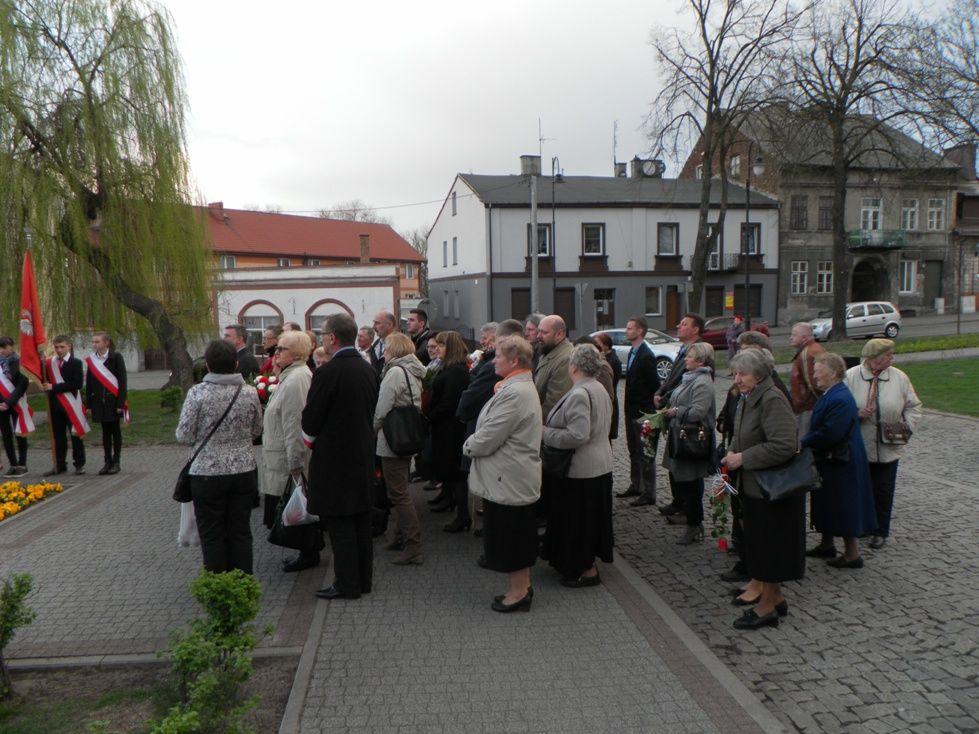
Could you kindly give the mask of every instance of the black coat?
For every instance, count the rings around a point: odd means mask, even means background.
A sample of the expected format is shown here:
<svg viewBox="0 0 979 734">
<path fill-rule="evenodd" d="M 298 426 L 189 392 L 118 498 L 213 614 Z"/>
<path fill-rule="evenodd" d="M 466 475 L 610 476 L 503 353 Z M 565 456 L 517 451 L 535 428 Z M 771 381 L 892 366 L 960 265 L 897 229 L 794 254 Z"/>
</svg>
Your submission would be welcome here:
<svg viewBox="0 0 979 734">
<path fill-rule="evenodd" d="M 656 359 L 651 350 L 644 341 L 640 346 L 626 374 L 626 380 L 624 404 L 626 419 L 635 419 L 642 413 L 649 413 L 654 410 L 653 397 L 661 387 L 659 378 L 656 368 Z"/>
<path fill-rule="evenodd" d="M 86 407 L 91 411 L 92 420 L 96 422 L 115 422 L 120 420 L 122 410 L 127 398 L 127 373 L 124 359 L 120 353 L 110 349 L 105 362 L 106 369 L 116 377 L 119 386 L 118 397 L 109 392 L 89 369 L 86 379 L 85 398 Z"/>
<path fill-rule="evenodd" d="M 438 481 L 460 481 L 465 477 L 462 467 L 462 445 L 465 439 L 465 424 L 456 417 L 460 400 L 469 383 L 469 373 L 464 363 L 441 368 L 434 380 L 428 416 L 431 423 L 432 451 L 432 475 Z"/>
<path fill-rule="evenodd" d="M 63 393 L 69 393 L 80 392 L 84 386 L 84 373 L 82 361 L 70 354 L 64 365 L 60 370 L 64 382 L 57 384 L 51 383 L 53 388 L 49 391 L 49 395 L 52 396 Z M 46 378 L 49 382 L 53 379 L 49 373 Z"/>
<path fill-rule="evenodd" d="M 383 357 L 378 357 L 377 352 L 381 339 L 375 339 L 368 349 L 368 354 L 371 366 L 374 370 L 379 384 L 381 375 L 385 364 Z"/>
<path fill-rule="evenodd" d="M 428 342 L 432 336 L 432 332 L 426 327 L 421 333 L 411 338 L 416 348 L 415 353 L 417 358 L 426 366 L 430 363 L 431 359 L 428 353 Z"/>
<path fill-rule="evenodd" d="M 613 401 L 612 415 L 609 438 L 614 439 L 618 437 L 619 414 L 620 410 L 618 395 L 618 385 L 622 375 L 622 363 L 614 349 L 608 352 L 605 356 L 612 370 L 613 396 Z"/>
<path fill-rule="evenodd" d="M 259 373 L 260 367 L 257 360 L 249 347 L 246 346 L 237 351 L 237 361 L 238 363 L 237 372 L 242 375 L 246 379 Z"/>
<path fill-rule="evenodd" d="M 376 374 L 355 349 L 348 349 L 338 353 L 314 373 L 301 419 L 302 431 L 315 439 L 313 443 L 308 482 L 309 512 L 325 517 L 351 516 L 367 512 L 371 508 L 376 434 L 373 429 L 373 418 L 379 390 Z"/>
<path fill-rule="evenodd" d="M 29 379 L 20 372 L 20 360 L 18 355 L 15 353 L 9 357 L 6 365 L 6 369 L 9 378 L 14 387 L 13 391 L 10 397 L 0 401 L 4 403 L 11 409 L 21 400 L 29 385 Z"/>
<path fill-rule="evenodd" d="M 474 433 L 477 419 L 481 410 L 493 395 L 495 386 L 502 378 L 496 373 L 493 361 L 495 357 L 495 350 L 486 350 L 482 356 L 480 363 L 471 371 L 469 384 L 461 396 L 456 413 L 457 419 L 465 424 L 465 430 L 464 437 L 467 438 Z M 463 457 L 463 468 L 467 470 L 471 463 L 471 459 Z"/>
</svg>

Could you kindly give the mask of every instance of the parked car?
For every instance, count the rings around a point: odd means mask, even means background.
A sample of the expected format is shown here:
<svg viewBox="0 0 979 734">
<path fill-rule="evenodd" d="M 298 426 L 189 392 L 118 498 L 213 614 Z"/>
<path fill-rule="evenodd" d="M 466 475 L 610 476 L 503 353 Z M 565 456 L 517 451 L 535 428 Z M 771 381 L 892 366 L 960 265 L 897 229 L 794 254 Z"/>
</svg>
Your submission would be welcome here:
<svg viewBox="0 0 979 734">
<path fill-rule="evenodd" d="M 898 336 L 902 323 L 900 313 L 894 305 L 888 302 L 855 302 L 846 305 L 846 335 L 850 338 L 870 338 L 880 335 L 892 339 Z M 814 337 L 818 341 L 824 341 L 830 338 L 832 333 L 832 311 L 824 311 L 819 314 L 820 318 L 810 321 Z"/>
<path fill-rule="evenodd" d="M 727 350 L 726 330 L 733 325 L 734 318 L 730 316 L 713 317 L 706 320 L 703 336 L 703 340 L 710 344 L 716 350 Z M 753 318 L 751 321 L 751 330 L 767 335 L 769 334 L 769 327 L 767 321 Z"/>
<path fill-rule="evenodd" d="M 656 368 L 658 376 L 662 380 L 666 379 L 669 375 L 676 357 L 682 345 L 676 338 L 655 329 L 648 329 L 646 336 L 646 342 L 650 347 L 656 359 Z M 592 338 L 601 333 L 609 334 L 613 347 L 622 363 L 623 375 L 626 370 L 629 351 L 631 347 L 625 336 L 625 328 L 616 328 L 597 331 L 592 333 Z"/>
</svg>

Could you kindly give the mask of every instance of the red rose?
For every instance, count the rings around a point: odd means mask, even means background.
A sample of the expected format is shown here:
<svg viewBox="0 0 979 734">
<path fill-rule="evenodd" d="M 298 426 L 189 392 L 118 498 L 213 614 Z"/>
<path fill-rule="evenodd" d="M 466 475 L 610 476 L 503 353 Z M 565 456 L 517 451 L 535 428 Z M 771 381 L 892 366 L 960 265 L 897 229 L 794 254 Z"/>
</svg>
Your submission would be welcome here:
<svg viewBox="0 0 979 734">
<path fill-rule="evenodd" d="M 722 537 L 717 541 L 718 549 L 722 552 L 726 552 L 728 549 L 728 542 L 726 538 Z"/>
</svg>

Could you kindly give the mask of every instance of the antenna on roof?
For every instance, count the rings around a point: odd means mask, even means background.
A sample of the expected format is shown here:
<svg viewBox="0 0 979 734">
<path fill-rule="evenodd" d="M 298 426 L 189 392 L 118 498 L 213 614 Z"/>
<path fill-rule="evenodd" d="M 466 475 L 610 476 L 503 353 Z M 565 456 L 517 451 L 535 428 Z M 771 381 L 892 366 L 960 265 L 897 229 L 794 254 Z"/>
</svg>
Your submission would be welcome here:
<svg viewBox="0 0 979 734">
<path fill-rule="evenodd" d="M 557 139 L 546 138 L 543 136 L 542 129 L 541 118 L 538 118 L 538 131 L 539 153 L 542 160 L 543 158 L 543 143 L 556 141 Z"/>
<path fill-rule="evenodd" d="M 617 164 L 617 134 L 618 124 L 617 120 L 613 120 L 613 138 L 612 142 L 613 148 L 613 165 Z"/>
</svg>

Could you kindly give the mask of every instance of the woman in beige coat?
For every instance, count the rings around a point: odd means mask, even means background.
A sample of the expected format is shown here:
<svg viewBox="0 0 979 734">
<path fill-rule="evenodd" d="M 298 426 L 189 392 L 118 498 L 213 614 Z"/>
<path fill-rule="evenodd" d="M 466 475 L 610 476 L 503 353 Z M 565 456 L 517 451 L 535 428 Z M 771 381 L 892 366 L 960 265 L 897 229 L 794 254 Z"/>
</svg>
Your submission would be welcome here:
<svg viewBox="0 0 979 734">
<path fill-rule="evenodd" d="M 492 609 L 498 612 L 529 611 L 533 596 L 530 580 L 530 568 L 536 560 L 538 547 L 535 504 L 540 497 L 541 474 L 540 447 L 542 432 L 542 413 L 531 370 L 533 352 L 528 342 L 519 336 L 509 336 L 496 344 L 495 370 L 503 379 L 495 385 L 494 394 L 479 413 L 475 431 L 463 444 L 463 454 L 472 459 L 469 477 L 469 491 L 484 500 L 484 549 L 487 568 L 509 574 L 508 591 L 494 600 Z"/>
<path fill-rule="evenodd" d="M 271 528 L 275 520 L 275 509 L 289 481 L 300 479 L 308 468 L 309 450 L 304 442 L 301 427 L 301 416 L 311 382 L 311 373 L 306 363 L 311 351 L 312 345 L 307 335 L 299 331 L 287 331 L 280 336 L 273 357 L 275 367 L 279 370 L 278 382 L 267 403 L 263 421 L 263 436 L 261 460 L 261 469 L 263 492 L 266 496 L 264 518 L 266 526 Z M 301 550 L 297 557 L 284 563 L 284 572 L 294 572 L 317 566 L 320 561 L 320 551 L 324 546 L 322 535 L 316 534 L 317 542 Z"/>
<path fill-rule="evenodd" d="M 912 432 L 922 417 L 922 405 L 908 376 L 900 370 L 892 366 L 894 342 L 888 339 L 870 339 L 862 350 L 863 363 L 847 371 L 844 381 L 852 394 L 859 410 L 860 425 L 869 463 L 871 483 L 875 501 L 878 529 L 869 544 L 872 549 L 882 549 L 888 537 L 895 489 L 898 462 L 903 453 L 904 444 L 886 443 L 879 425 L 904 423 Z"/>
</svg>

